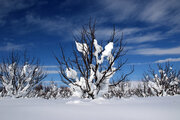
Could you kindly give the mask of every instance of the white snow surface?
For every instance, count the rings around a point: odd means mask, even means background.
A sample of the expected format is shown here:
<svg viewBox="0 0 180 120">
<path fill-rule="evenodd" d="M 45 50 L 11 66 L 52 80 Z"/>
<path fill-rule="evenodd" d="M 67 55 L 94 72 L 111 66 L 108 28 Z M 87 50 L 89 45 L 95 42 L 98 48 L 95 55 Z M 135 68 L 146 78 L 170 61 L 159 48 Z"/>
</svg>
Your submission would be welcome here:
<svg viewBox="0 0 180 120">
<path fill-rule="evenodd" d="M 165 97 L 155 97 L 141 98 L 137 98 L 133 97 L 128 99 L 115 99 L 107 100 L 100 98 L 93 100 L 83 99 L 85 100 L 75 98 L 65 99 L 52 99 L 48 100 L 37 98 L 22 98 L 18 99 L 6 98 L 0 98 L 0 119 L 3 120 L 180 120 L 180 96 L 167 96 Z"/>
</svg>

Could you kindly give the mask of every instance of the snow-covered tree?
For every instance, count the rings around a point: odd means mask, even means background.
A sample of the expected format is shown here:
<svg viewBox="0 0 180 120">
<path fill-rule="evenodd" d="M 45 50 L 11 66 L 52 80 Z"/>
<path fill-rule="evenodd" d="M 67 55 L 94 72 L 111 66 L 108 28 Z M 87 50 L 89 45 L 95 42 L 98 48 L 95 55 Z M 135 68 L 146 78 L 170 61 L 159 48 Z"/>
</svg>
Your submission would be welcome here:
<svg viewBox="0 0 180 120">
<path fill-rule="evenodd" d="M 106 94 L 108 98 L 115 97 L 121 98 L 122 97 L 126 98 L 132 96 L 132 94 L 131 83 L 127 81 L 123 81 L 125 82 L 122 82 L 115 86 L 110 86 L 110 88 L 108 94 Z"/>
<path fill-rule="evenodd" d="M 0 65 L 0 80 L 2 84 L 3 88 L 3 96 L 9 96 L 18 98 L 21 97 L 25 97 L 31 91 L 33 87 L 39 83 L 40 81 L 46 77 L 46 75 L 47 74 L 43 73 L 41 66 L 39 66 L 39 61 L 33 58 L 32 59 L 26 55 L 26 51 L 22 54 L 18 54 L 18 53 L 13 51 L 9 56 L 9 57 L 3 59 L 1 64 Z"/>
<path fill-rule="evenodd" d="M 73 57 L 66 57 L 63 50 L 62 46 L 60 46 L 61 50 L 61 53 L 60 58 L 56 56 L 55 57 L 58 63 L 59 63 L 60 75 L 62 79 L 63 82 L 69 85 L 72 91 L 74 96 L 78 96 L 84 98 L 91 98 L 93 99 L 99 96 L 103 96 L 104 94 L 108 92 L 109 86 L 109 85 L 113 86 L 117 85 L 122 81 L 126 79 L 126 78 L 133 70 L 128 74 L 119 73 L 120 79 L 110 82 L 110 80 L 116 72 L 120 71 L 125 63 L 126 63 L 127 59 L 123 61 L 122 58 L 126 53 L 124 49 L 125 44 L 123 42 L 123 36 L 119 39 L 118 37 L 117 39 L 115 28 L 113 29 L 112 34 L 109 40 L 105 41 L 106 40 L 102 41 L 101 42 L 97 41 L 95 31 L 96 33 L 96 24 L 90 20 L 89 24 L 83 26 L 81 32 L 80 30 L 80 34 L 74 37 L 76 46 L 73 52 Z"/>
<path fill-rule="evenodd" d="M 163 65 L 158 64 L 158 71 L 156 74 L 155 70 L 150 67 L 150 74 L 146 74 L 144 77 L 144 79 L 148 82 L 148 86 L 151 90 L 151 92 L 155 95 L 159 96 L 174 95 L 179 93 L 179 91 L 178 91 L 180 87 L 180 71 L 173 70 L 173 66 L 168 63 L 166 63 L 164 68 Z"/>
<path fill-rule="evenodd" d="M 146 86 L 147 82 L 131 81 L 126 81 L 122 82 L 119 84 L 115 86 L 111 86 L 109 91 L 107 95 L 108 98 L 115 97 L 121 98 L 122 97 L 126 98 L 136 95 L 134 96 L 142 97 L 146 97 L 147 95 Z"/>
<path fill-rule="evenodd" d="M 57 84 L 52 81 L 50 85 L 46 87 L 46 91 L 45 89 L 46 93 L 44 97 L 44 98 L 48 99 L 51 98 L 56 98 L 54 99 L 61 98 L 67 98 L 71 96 L 71 92 L 70 89 L 69 89 L 66 87 L 58 87 Z M 48 91 L 47 89 L 48 87 Z"/>
</svg>

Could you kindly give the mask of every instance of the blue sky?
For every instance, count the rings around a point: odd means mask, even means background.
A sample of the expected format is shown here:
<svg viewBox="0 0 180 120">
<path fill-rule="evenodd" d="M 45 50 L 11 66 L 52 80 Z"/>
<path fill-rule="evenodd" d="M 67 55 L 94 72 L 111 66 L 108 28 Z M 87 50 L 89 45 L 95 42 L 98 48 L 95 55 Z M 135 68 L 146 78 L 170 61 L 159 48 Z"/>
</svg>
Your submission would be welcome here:
<svg viewBox="0 0 180 120">
<path fill-rule="evenodd" d="M 49 74 L 46 80 L 58 80 L 60 79 L 56 71 L 56 67 L 57 63 L 52 54 L 53 50 L 57 55 L 59 51 L 58 45 L 60 41 L 63 44 L 66 55 L 71 55 L 71 49 L 74 44 L 73 35 L 83 24 L 87 23 L 90 17 L 97 19 L 97 39 L 106 40 L 111 33 L 113 25 L 115 25 L 119 34 L 124 33 L 124 39 L 127 43 L 127 48 L 129 51 L 127 55 L 128 61 L 127 65 L 125 69 L 131 65 L 135 65 L 135 72 L 130 77 L 131 80 L 140 80 L 144 71 L 146 71 L 149 65 L 153 66 L 157 63 L 164 63 L 170 60 L 176 69 L 180 69 L 180 0 L 97 0 L 25 0 L 0 0 L 0 56 L 6 56 L 12 49 L 21 50 L 27 49 L 30 55 L 37 57 L 41 60 L 41 62 L 45 67 Z"/>
</svg>

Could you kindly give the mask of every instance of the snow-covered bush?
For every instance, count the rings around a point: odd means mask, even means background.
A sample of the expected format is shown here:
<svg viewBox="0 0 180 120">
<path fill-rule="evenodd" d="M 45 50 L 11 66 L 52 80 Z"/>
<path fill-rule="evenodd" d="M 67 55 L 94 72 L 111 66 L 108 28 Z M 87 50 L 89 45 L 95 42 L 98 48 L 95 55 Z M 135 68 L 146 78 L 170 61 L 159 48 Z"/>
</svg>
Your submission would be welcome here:
<svg viewBox="0 0 180 120">
<path fill-rule="evenodd" d="M 154 96 L 154 95 L 148 85 L 148 82 L 146 81 L 124 81 L 115 86 L 110 86 L 110 88 L 108 92 L 105 97 L 106 98 L 110 98 L 115 97 L 120 98 L 124 97 L 122 98 L 128 98 L 133 96 L 142 97 Z"/>
<path fill-rule="evenodd" d="M 117 98 L 125 97 L 123 98 L 131 97 L 133 94 L 133 89 L 131 87 L 131 83 L 126 81 L 124 81 L 115 86 L 110 86 L 108 93 L 106 94 L 106 98 L 119 97 Z"/>
<path fill-rule="evenodd" d="M 55 82 L 50 82 L 52 83 L 48 86 L 44 87 L 44 94 L 43 98 L 48 99 L 53 98 L 57 99 L 58 98 L 68 98 L 73 95 L 72 94 L 72 93 L 69 88 L 65 87 L 58 87 L 57 84 L 53 83 Z"/>
<path fill-rule="evenodd" d="M 72 94 L 72 93 L 68 87 L 58 87 L 57 84 L 56 84 L 53 82 L 52 81 L 50 85 L 44 85 L 40 84 L 35 87 L 34 87 L 33 91 L 26 97 L 33 98 L 31 97 L 40 98 L 48 99 L 53 98 L 53 99 L 56 98 L 54 99 L 61 98 L 68 98 L 73 95 Z"/>
<path fill-rule="evenodd" d="M 73 91 L 73 96 L 76 96 L 84 98 L 91 98 L 93 99 L 99 96 L 103 96 L 108 91 L 110 83 L 110 79 L 112 78 L 114 74 L 122 69 L 122 66 L 127 62 L 122 60 L 122 57 L 127 53 L 124 50 L 123 38 L 117 39 L 115 29 L 113 30 L 112 35 L 108 41 L 103 41 L 99 42 L 96 40 L 95 33 L 95 24 L 90 21 L 88 25 L 89 26 L 83 26 L 81 33 L 80 31 L 80 36 L 75 36 L 75 44 L 76 46 L 72 56 L 68 58 L 64 55 L 64 51 L 62 47 L 61 48 L 61 56 L 60 58 L 56 56 L 56 59 L 59 64 L 61 79 L 62 77 L 62 81 L 70 86 L 71 91 Z M 126 79 L 126 78 L 129 74 L 125 75 L 121 73 L 118 74 L 121 75 L 121 79 L 112 82 L 111 86 L 116 85 L 117 85 L 122 81 Z"/>
<path fill-rule="evenodd" d="M 148 82 L 146 81 L 141 81 L 139 82 L 137 87 L 133 89 L 133 95 L 140 97 L 143 97 L 154 96 L 154 95 L 148 85 Z"/>
<path fill-rule="evenodd" d="M 152 93 L 157 96 L 162 96 L 171 95 L 180 94 L 179 89 L 180 91 L 180 71 L 178 72 L 175 70 L 173 70 L 173 66 L 168 63 L 166 63 L 164 68 L 162 65 L 158 64 L 158 72 L 155 72 L 155 70 L 151 68 L 150 69 L 150 75 L 148 74 L 145 75 L 144 80 L 148 82 L 148 86 L 151 90 Z"/>
<path fill-rule="evenodd" d="M 0 65 L 0 80 L 3 87 L 3 89 L 1 93 L 2 95 L 0 96 L 9 96 L 18 98 L 27 96 L 31 91 L 33 87 L 46 77 L 46 74 L 43 73 L 42 69 L 39 65 L 39 62 L 34 59 L 29 59 L 31 58 L 27 57 L 26 53 L 19 55 L 18 53 L 14 52 L 12 52 L 8 58 L 4 58 L 2 63 Z"/>
<path fill-rule="evenodd" d="M 120 98 L 124 97 L 122 98 L 127 98 L 132 96 L 135 95 L 139 97 L 143 97 L 143 91 L 142 82 L 138 82 L 137 80 L 137 82 L 133 81 L 124 81 L 115 86 L 110 86 L 110 88 L 106 97 L 109 98 L 116 97 Z"/>
</svg>

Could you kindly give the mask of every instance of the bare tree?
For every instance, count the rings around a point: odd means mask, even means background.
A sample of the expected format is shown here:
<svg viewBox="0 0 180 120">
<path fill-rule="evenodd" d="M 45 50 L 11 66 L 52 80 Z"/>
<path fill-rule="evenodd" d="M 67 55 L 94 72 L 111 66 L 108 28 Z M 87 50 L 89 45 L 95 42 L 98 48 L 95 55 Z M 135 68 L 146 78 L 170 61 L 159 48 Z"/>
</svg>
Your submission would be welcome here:
<svg viewBox="0 0 180 120">
<path fill-rule="evenodd" d="M 123 56 L 125 56 L 127 51 L 124 48 L 126 44 L 123 43 L 123 33 L 121 37 L 121 39 L 117 38 L 115 27 L 114 28 L 112 32 L 112 34 L 109 40 L 105 41 L 101 41 L 99 45 L 98 41 L 96 39 L 96 22 L 91 20 L 90 20 L 88 24 L 89 25 L 83 25 L 79 35 L 74 36 L 76 47 L 77 48 L 73 50 L 73 57 L 66 57 L 63 49 L 61 45 L 60 46 L 61 52 L 60 57 L 59 57 L 55 55 L 56 60 L 59 64 L 60 74 L 62 80 L 65 84 L 69 85 L 74 95 L 80 96 L 83 98 L 91 98 L 93 99 L 97 97 L 97 96 L 101 96 L 107 92 L 110 85 L 115 86 L 119 84 L 119 83 L 127 78 L 127 76 L 133 72 L 133 69 L 130 73 L 126 74 L 123 74 L 119 72 L 127 61 L 127 59 L 123 60 L 122 59 Z M 116 80 L 113 81 L 111 85 L 110 80 L 112 77 L 117 71 L 119 73 L 120 79 Z M 105 48 L 101 47 L 105 45 Z"/>
<path fill-rule="evenodd" d="M 180 71 L 173 70 L 173 67 L 169 62 L 164 65 L 166 66 L 160 65 L 162 64 L 157 64 L 158 68 L 158 72 L 155 72 L 155 69 L 154 69 L 150 67 L 149 73 L 151 74 L 146 73 L 144 76 L 144 80 L 148 82 L 148 87 L 152 90 L 148 92 L 150 92 L 153 93 L 158 96 L 174 95 L 179 93 L 179 91 L 178 91 L 180 87 Z"/>
<path fill-rule="evenodd" d="M 16 52 L 12 51 L 10 55 L 6 58 L 4 58 L 3 57 L 2 62 L 0 65 L 0 80 L 2 84 L 3 88 L 3 95 L 6 96 L 12 96 L 17 98 L 20 97 L 24 97 L 29 94 L 29 93 L 35 85 L 36 85 L 47 76 L 46 75 L 45 72 L 44 74 L 38 60 L 34 58 L 31 58 L 27 56 L 26 52 L 21 53 L 23 54 L 18 54 L 18 52 Z"/>
</svg>

